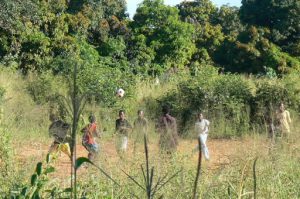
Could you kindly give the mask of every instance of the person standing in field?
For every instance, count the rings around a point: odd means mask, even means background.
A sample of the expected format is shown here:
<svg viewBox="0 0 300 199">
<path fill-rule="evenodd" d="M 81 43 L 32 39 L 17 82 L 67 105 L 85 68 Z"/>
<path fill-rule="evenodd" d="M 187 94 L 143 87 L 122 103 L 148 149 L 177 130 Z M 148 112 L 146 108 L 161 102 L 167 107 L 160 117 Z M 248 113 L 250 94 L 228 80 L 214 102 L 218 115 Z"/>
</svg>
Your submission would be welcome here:
<svg viewBox="0 0 300 199">
<path fill-rule="evenodd" d="M 292 121 L 291 120 L 290 116 L 290 112 L 286 110 L 284 104 L 282 103 L 280 103 L 280 105 L 279 109 L 277 113 L 277 118 L 279 126 L 279 129 L 282 137 L 288 137 L 290 134 L 290 126 Z"/>
<path fill-rule="evenodd" d="M 135 135 L 134 144 L 134 153 L 136 150 L 137 144 L 143 141 L 145 135 L 147 139 L 148 126 L 148 122 L 146 118 L 144 116 L 144 111 L 142 110 L 138 110 L 137 115 L 138 113 L 138 116 L 136 120 L 134 122 L 134 131 Z"/>
<path fill-rule="evenodd" d="M 89 124 L 84 127 L 81 131 L 82 133 L 83 131 L 82 144 L 86 149 L 89 153 L 88 154 L 88 159 L 92 161 L 92 159 L 93 161 L 99 152 L 99 146 L 96 142 L 95 140 L 95 136 L 98 137 L 100 137 L 100 132 L 99 134 L 98 128 L 96 123 L 96 119 L 94 115 L 90 115 L 89 118 Z"/>
<path fill-rule="evenodd" d="M 159 135 L 160 135 L 159 144 L 161 150 L 166 152 L 169 153 L 175 152 L 178 144 L 178 139 L 177 126 L 176 119 L 170 115 L 170 108 L 167 106 L 163 106 L 162 111 L 163 114 L 159 120 L 157 127 Z"/>
<path fill-rule="evenodd" d="M 67 137 L 70 126 L 69 124 L 59 119 L 58 118 L 56 115 L 52 114 L 50 114 L 50 121 L 52 122 L 50 126 L 49 127 L 49 135 L 53 137 L 55 139 L 54 140 L 49 149 L 48 153 L 49 155 L 53 155 L 60 151 L 61 151 L 64 153 L 71 159 L 71 155 L 70 146 L 67 140 Z"/>
<path fill-rule="evenodd" d="M 117 138 L 116 143 L 118 153 L 122 154 L 127 151 L 128 145 L 128 137 L 129 133 L 132 129 L 132 127 L 125 117 L 125 112 L 124 110 L 120 110 L 119 113 L 119 118 L 116 120 L 115 125 L 115 133 L 117 134 Z"/>
<path fill-rule="evenodd" d="M 197 114 L 197 120 L 195 124 L 195 131 L 198 136 L 198 139 L 200 139 L 202 153 L 204 154 L 206 160 L 209 160 L 209 151 L 207 146 L 206 143 L 208 135 L 210 122 L 206 119 L 205 120 L 202 112 L 201 112 Z M 197 147 L 198 149 L 198 146 Z"/>
</svg>

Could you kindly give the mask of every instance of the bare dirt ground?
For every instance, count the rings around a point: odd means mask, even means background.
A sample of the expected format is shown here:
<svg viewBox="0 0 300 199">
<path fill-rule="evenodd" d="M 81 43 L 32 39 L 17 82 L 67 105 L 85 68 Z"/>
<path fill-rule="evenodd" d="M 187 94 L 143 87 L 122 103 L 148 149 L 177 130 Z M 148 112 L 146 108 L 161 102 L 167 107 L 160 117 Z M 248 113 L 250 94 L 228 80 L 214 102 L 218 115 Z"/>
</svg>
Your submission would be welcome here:
<svg viewBox="0 0 300 199">
<path fill-rule="evenodd" d="M 210 139 L 206 142 L 209 148 L 211 159 L 205 162 L 207 169 L 216 169 L 222 166 L 227 165 L 234 159 L 235 155 L 243 149 L 251 147 L 251 149 L 254 145 L 266 148 L 267 144 L 267 140 L 259 140 L 260 144 L 252 139 L 249 138 L 245 139 L 232 140 L 228 139 Z M 40 161 L 44 161 L 50 145 L 35 143 L 25 143 L 16 148 L 17 160 L 20 166 L 29 161 L 39 162 Z M 113 140 L 108 140 L 104 141 L 100 141 L 101 151 L 100 155 L 102 155 L 101 161 L 105 164 L 108 162 L 115 165 L 119 163 L 120 158 L 115 149 L 115 144 Z M 56 160 L 52 163 L 55 167 L 55 171 L 52 175 L 60 179 L 66 180 L 70 177 L 71 163 L 67 155 L 61 153 Z M 193 140 L 185 140 L 181 139 L 178 148 L 177 153 L 184 155 L 191 160 L 191 164 L 197 165 L 198 153 L 192 153 L 193 148 L 197 145 L 197 141 Z M 154 156 L 159 153 L 158 144 L 154 141 L 149 144 L 149 150 L 150 156 Z M 87 152 L 82 145 L 78 144 L 77 147 L 77 157 L 87 157 Z M 136 161 L 136 157 L 134 160 L 133 146 L 132 142 L 129 142 L 129 148 L 127 154 L 127 158 L 132 161 Z M 143 158 L 143 146 L 141 143 L 137 150 L 141 158 Z M 85 169 L 79 169 L 79 175 L 84 175 L 88 171 Z"/>
</svg>

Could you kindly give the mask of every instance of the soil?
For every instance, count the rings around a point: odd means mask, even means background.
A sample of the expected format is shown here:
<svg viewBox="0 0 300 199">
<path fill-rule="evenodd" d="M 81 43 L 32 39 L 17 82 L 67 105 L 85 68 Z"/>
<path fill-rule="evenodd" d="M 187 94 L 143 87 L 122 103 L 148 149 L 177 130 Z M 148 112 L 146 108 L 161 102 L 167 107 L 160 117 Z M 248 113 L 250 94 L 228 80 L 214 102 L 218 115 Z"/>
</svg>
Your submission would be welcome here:
<svg viewBox="0 0 300 199">
<path fill-rule="evenodd" d="M 209 161 L 205 161 L 204 159 L 206 166 L 207 169 L 216 169 L 222 166 L 230 164 L 230 163 L 235 156 L 242 148 L 247 147 L 253 145 L 253 139 L 240 139 L 236 140 L 228 139 L 208 139 L 207 143 L 210 153 L 211 157 Z M 32 144 L 27 143 L 26 145 L 25 143 L 16 149 L 17 160 L 20 165 L 24 164 L 28 161 L 33 160 L 36 162 L 45 160 L 46 155 L 49 149 L 50 143 L 49 145 L 36 143 Z M 110 139 L 105 141 L 100 141 L 102 160 L 105 165 L 108 161 L 111 165 L 114 164 L 118 164 L 120 160 L 118 153 L 116 152 L 114 140 Z M 61 179 L 65 179 L 69 178 L 70 174 L 71 162 L 68 156 L 62 153 L 57 156 L 57 157 L 52 163 L 55 168 L 55 172 L 51 174 Z M 176 152 L 182 155 L 186 155 L 186 157 L 191 159 L 193 164 L 197 165 L 198 157 L 198 153 L 192 151 L 197 145 L 197 141 L 193 140 L 185 140 L 181 139 L 179 142 L 179 145 Z M 85 148 L 81 145 L 77 143 L 77 157 L 87 157 L 88 153 Z M 150 156 L 159 153 L 158 144 L 154 142 L 149 144 L 149 150 Z M 129 147 L 127 153 L 127 158 L 132 161 L 136 161 L 133 150 L 133 143 L 129 141 Z M 140 157 L 145 158 L 141 156 L 144 150 L 141 143 L 136 150 Z M 78 175 L 84 175 L 87 171 L 87 169 L 79 169 Z"/>
</svg>

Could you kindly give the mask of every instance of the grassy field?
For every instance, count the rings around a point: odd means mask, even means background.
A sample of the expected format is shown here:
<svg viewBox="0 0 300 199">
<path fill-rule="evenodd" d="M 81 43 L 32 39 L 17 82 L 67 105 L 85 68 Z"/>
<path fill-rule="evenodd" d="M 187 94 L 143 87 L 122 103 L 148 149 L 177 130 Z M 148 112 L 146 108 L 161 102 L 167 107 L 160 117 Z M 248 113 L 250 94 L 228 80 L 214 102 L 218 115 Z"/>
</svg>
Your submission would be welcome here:
<svg viewBox="0 0 300 199">
<path fill-rule="evenodd" d="M 292 134 L 289 140 L 279 139 L 274 143 L 267 139 L 266 133 L 242 133 L 242 137 L 231 139 L 208 139 L 208 145 L 211 156 L 210 161 L 202 161 L 202 165 L 197 192 L 199 198 L 300 198 L 300 167 L 299 118 L 293 113 L 293 121 Z M 6 89 L 5 98 L 2 104 L 4 115 L 1 126 L 0 139 L 0 175 L 0 195 L 4 197 L 18 193 L 25 186 L 31 187 L 32 175 L 35 171 L 37 162 L 43 162 L 43 165 L 47 165 L 45 161 L 47 152 L 52 140 L 48 135 L 47 129 L 50 123 L 48 119 L 48 104 L 36 105 L 26 91 L 26 79 L 11 72 L 0 73 L 0 85 Z M 115 149 L 115 139 L 112 135 L 117 107 L 113 109 L 107 109 L 91 104 L 86 108 L 85 113 L 94 111 L 100 123 L 106 130 L 99 142 L 101 146 L 100 156 L 96 163 L 121 186 L 118 186 L 91 165 L 78 168 L 78 197 L 83 198 L 136 198 L 146 198 L 145 191 L 130 179 L 127 174 L 131 176 L 144 187 L 144 181 L 141 166 L 145 169 L 145 156 L 143 143 L 138 144 L 137 153 L 133 153 L 133 134 L 130 140 L 129 151 L 123 160 L 118 155 Z M 168 199 L 183 198 L 192 198 L 193 190 L 197 169 L 198 153 L 191 153 L 198 140 L 181 138 L 177 152 L 171 156 L 159 153 L 158 144 L 158 135 L 152 130 L 155 122 L 150 120 L 151 128 L 149 139 L 149 157 L 150 167 L 154 166 L 154 173 L 153 182 L 157 182 L 166 175 L 165 181 L 174 174 L 177 174 L 157 192 L 154 198 L 164 197 Z M 56 194 L 54 198 L 67 197 L 69 193 L 59 193 L 70 186 L 70 160 L 62 153 L 46 167 L 54 166 L 55 171 L 42 177 L 45 181 L 40 188 L 42 198 L 50 198 L 51 194 L 47 190 Z M 128 118 L 132 121 L 138 108 L 143 108 L 143 100 L 146 95 L 156 97 L 172 88 L 172 86 L 161 87 L 159 93 L 150 84 L 142 84 L 134 107 L 128 111 Z M 85 150 L 80 144 L 80 134 L 77 143 L 78 156 L 88 156 Z M 211 134 L 217 133 L 212 130 Z M 130 103 L 123 106 L 128 107 Z"/>
</svg>

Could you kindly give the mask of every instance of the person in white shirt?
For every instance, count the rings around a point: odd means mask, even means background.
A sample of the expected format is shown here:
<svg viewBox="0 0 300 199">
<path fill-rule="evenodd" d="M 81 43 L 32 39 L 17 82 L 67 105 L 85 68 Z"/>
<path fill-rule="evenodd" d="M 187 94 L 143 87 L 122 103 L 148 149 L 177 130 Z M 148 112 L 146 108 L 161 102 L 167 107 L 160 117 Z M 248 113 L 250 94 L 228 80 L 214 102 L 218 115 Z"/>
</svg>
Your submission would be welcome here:
<svg viewBox="0 0 300 199">
<path fill-rule="evenodd" d="M 204 119 L 204 117 L 202 113 L 201 112 L 197 114 L 197 120 L 195 124 L 195 131 L 200 139 L 201 144 L 201 148 L 202 152 L 204 155 L 206 160 L 209 160 L 209 153 L 208 148 L 206 144 L 207 137 L 208 135 L 210 122 L 206 119 Z M 198 146 L 197 147 L 198 149 Z"/>
</svg>

